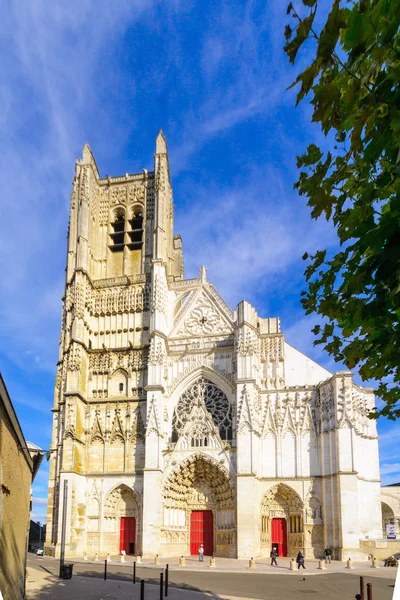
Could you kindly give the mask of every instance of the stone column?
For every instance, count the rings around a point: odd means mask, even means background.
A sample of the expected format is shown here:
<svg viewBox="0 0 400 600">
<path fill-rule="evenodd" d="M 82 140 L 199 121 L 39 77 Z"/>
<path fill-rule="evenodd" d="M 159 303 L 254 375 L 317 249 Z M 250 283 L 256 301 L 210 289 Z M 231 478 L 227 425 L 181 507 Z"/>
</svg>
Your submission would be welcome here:
<svg viewBox="0 0 400 600">
<path fill-rule="evenodd" d="M 256 478 L 254 474 L 237 474 L 237 558 L 249 558 L 256 556 L 260 553 L 260 540 L 259 532 L 260 510 L 256 486 Z"/>
<path fill-rule="evenodd" d="M 161 554 L 161 544 L 162 510 L 162 471 L 157 468 L 144 468 L 143 493 L 143 527 L 142 552 L 144 557 L 154 557 Z M 151 443 L 148 437 L 147 444 Z"/>
</svg>

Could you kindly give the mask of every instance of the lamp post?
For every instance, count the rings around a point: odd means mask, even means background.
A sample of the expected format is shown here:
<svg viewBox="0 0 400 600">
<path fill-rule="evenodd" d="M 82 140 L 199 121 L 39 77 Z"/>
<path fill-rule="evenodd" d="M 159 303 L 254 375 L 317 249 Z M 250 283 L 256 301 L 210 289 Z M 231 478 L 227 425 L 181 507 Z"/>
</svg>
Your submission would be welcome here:
<svg viewBox="0 0 400 600">
<path fill-rule="evenodd" d="M 61 540 L 60 564 L 60 569 L 59 573 L 60 579 L 62 576 L 62 569 L 64 564 L 65 548 L 65 540 L 66 526 L 67 508 L 68 486 L 68 480 L 64 480 L 63 497 L 62 523 Z"/>
<path fill-rule="evenodd" d="M 40 521 L 36 523 L 39 525 L 39 550 L 41 547 L 41 536 L 42 530 Z"/>
</svg>

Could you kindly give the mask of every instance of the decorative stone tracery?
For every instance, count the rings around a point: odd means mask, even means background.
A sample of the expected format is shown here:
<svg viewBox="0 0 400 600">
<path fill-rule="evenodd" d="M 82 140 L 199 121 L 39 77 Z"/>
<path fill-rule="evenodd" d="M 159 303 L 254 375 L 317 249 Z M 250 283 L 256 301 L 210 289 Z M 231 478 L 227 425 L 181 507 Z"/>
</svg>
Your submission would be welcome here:
<svg viewBox="0 0 400 600">
<path fill-rule="evenodd" d="M 175 409 L 173 417 L 173 436 L 178 437 L 182 431 L 193 407 L 197 405 L 200 406 L 204 404 L 213 419 L 214 424 L 218 429 L 222 440 L 228 440 L 232 439 L 232 409 L 231 404 L 225 393 L 208 379 L 204 378 L 200 378 L 182 394 Z"/>
<path fill-rule="evenodd" d="M 105 500 L 104 509 L 104 516 L 109 518 L 132 517 L 137 517 L 139 513 L 139 499 L 133 490 L 126 485 L 122 484 L 110 492 Z"/>
</svg>

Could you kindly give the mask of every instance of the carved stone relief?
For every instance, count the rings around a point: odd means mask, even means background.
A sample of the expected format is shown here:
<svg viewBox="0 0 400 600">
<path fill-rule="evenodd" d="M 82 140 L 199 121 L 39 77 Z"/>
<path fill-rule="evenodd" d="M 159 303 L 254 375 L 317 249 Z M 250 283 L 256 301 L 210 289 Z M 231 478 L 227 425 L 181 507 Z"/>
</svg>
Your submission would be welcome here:
<svg viewBox="0 0 400 600">
<path fill-rule="evenodd" d="M 190 335 L 194 336 L 213 335 L 229 331 L 231 329 L 230 325 L 226 322 L 213 302 L 203 292 L 197 299 L 194 306 L 190 310 L 189 315 L 184 315 L 180 324 L 178 325 L 174 335 L 177 336 Z"/>
</svg>

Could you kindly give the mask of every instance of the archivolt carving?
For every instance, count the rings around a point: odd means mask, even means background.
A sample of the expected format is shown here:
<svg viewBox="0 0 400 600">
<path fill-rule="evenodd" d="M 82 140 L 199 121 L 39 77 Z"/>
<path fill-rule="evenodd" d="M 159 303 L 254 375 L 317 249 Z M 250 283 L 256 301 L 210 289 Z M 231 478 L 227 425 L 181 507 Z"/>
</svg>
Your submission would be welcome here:
<svg viewBox="0 0 400 600">
<path fill-rule="evenodd" d="M 261 514 L 265 516 L 276 517 L 283 517 L 288 518 L 290 513 L 300 512 L 303 508 L 303 503 L 297 493 L 290 487 L 284 484 L 277 484 L 270 489 L 264 496 L 261 505 Z"/>
<path fill-rule="evenodd" d="M 232 407 L 230 402 L 225 393 L 210 381 L 204 378 L 200 378 L 182 394 L 175 409 L 173 417 L 173 430 L 176 436 L 180 434 L 189 416 L 194 405 L 200 406 L 204 403 L 205 407 L 211 415 L 215 425 L 219 430 L 221 439 L 228 440 L 232 439 Z"/>
<path fill-rule="evenodd" d="M 208 501 L 212 502 L 220 508 L 233 508 L 234 496 L 234 489 L 229 477 L 227 470 L 213 459 L 201 453 L 197 453 L 192 455 L 177 468 L 168 478 L 164 484 L 164 489 L 163 493 L 166 506 L 185 508 L 193 497 L 194 491 L 202 494 L 207 497 Z"/>
<path fill-rule="evenodd" d="M 139 499 L 133 490 L 126 485 L 122 484 L 110 492 L 105 500 L 104 511 L 104 517 L 110 517 L 135 516 L 139 515 Z"/>
<path fill-rule="evenodd" d="M 208 368 L 211 372 L 215 372 L 226 380 L 230 386 L 234 386 L 234 375 L 220 368 L 215 364 L 218 357 L 224 358 L 224 355 L 217 355 L 209 352 L 207 353 L 190 354 L 184 359 L 185 366 L 183 370 L 181 371 L 173 378 L 168 386 L 168 394 L 170 395 L 183 380 L 198 369 L 203 367 L 206 371 Z M 173 367 L 174 362 L 170 361 L 167 367 Z M 229 359 L 232 361 L 232 355 L 228 354 Z M 180 356 L 177 362 L 180 362 Z"/>
</svg>

